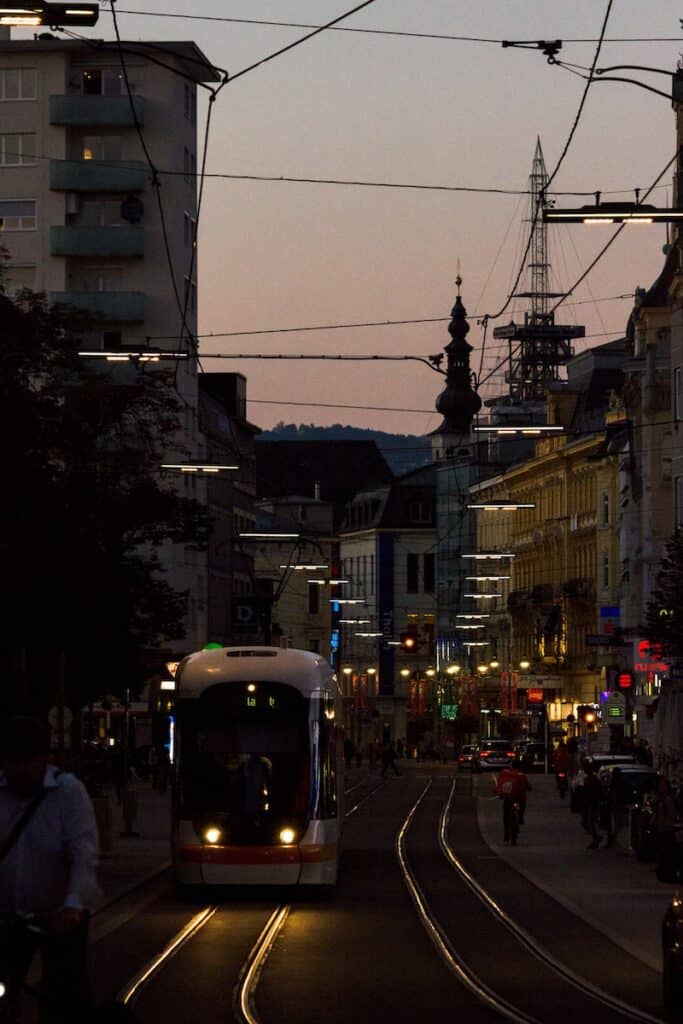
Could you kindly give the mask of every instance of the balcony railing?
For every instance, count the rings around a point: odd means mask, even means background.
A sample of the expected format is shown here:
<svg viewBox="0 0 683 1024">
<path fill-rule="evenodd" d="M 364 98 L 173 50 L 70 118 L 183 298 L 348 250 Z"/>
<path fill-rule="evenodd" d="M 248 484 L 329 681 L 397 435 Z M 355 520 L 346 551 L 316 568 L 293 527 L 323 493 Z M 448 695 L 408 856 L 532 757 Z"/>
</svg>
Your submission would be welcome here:
<svg viewBox="0 0 683 1024">
<path fill-rule="evenodd" d="M 51 298 L 54 303 L 74 306 L 89 313 L 95 320 L 124 323 L 139 323 L 144 321 L 144 293 L 137 292 L 65 291 L 51 293 Z"/>
<path fill-rule="evenodd" d="M 148 174 L 146 166 L 140 162 L 122 163 L 118 165 L 86 160 L 71 161 L 63 160 L 50 160 L 50 188 L 54 190 L 81 192 L 90 192 L 129 193 L 142 191 L 146 188 Z"/>
<path fill-rule="evenodd" d="M 49 99 L 50 124 L 86 127 L 90 126 L 135 127 L 128 96 L 110 96 L 71 94 L 51 95 Z M 142 96 L 133 96 L 133 102 L 138 122 L 144 125 L 145 102 Z"/>
<path fill-rule="evenodd" d="M 574 578 L 565 582 L 562 587 L 564 595 L 569 598 L 578 599 L 584 598 L 589 599 L 594 597 L 595 593 L 595 588 L 594 581 L 589 578 Z"/>
<path fill-rule="evenodd" d="M 64 226 L 52 226 L 50 230 L 50 250 L 52 256 L 140 257 L 144 256 L 144 228 L 138 225 L 111 227 L 83 227 L 66 225 Z"/>
<path fill-rule="evenodd" d="M 507 601 L 508 610 L 512 612 L 517 611 L 517 612 L 530 609 L 530 594 L 528 590 L 515 590 L 509 593 Z"/>
</svg>

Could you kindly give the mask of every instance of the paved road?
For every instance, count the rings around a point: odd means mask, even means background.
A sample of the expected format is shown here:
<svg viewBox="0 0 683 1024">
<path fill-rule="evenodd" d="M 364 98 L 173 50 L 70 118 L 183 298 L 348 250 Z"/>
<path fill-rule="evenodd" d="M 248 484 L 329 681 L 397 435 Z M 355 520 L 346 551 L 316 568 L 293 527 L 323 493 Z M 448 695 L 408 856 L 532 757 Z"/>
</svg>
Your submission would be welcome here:
<svg viewBox="0 0 683 1024">
<path fill-rule="evenodd" d="M 405 1024 L 448 1017 L 474 1024 L 510 1019 L 543 1024 L 574 1024 L 577 1018 L 610 1024 L 659 1018 L 659 974 L 651 966 L 627 952 L 516 869 L 512 857 L 487 845 L 480 831 L 470 778 L 458 778 L 449 767 L 412 767 L 374 791 L 379 779 L 362 782 L 349 799 L 363 801 L 347 823 L 340 885 L 334 897 L 274 892 L 233 894 L 210 892 L 196 902 L 178 901 L 164 876 L 95 916 L 91 949 L 92 979 L 98 999 L 111 998 L 203 908 L 214 903 L 217 909 L 204 925 L 144 987 L 134 1008 L 142 1023 L 202 1020 L 202 1024 L 233 1021 L 233 990 L 248 955 L 278 902 L 288 902 L 290 912 L 262 967 L 255 991 L 255 1009 L 262 1024 L 374 1024 L 378 1021 Z M 529 938 L 526 944 L 487 909 L 455 868 L 454 862 L 478 881 Z M 547 953 L 545 963 L 528 948 L 535 940 Z M 553 961 L 566 965 L 564 976 L 559 975 Z M 599 989 L 607 993 L 609 1004 L 603 1003 Z M 590 984 L 576 987 L 581 977 Z"/>
</svg>

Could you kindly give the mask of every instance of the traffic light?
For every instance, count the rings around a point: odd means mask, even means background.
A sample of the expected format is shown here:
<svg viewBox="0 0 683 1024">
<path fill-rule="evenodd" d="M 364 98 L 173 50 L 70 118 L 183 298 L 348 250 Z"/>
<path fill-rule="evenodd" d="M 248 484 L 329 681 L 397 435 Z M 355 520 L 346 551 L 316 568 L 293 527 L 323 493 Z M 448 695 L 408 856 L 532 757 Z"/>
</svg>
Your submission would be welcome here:
<svg viewBox="0 0 683 1024">
<path fill-rule="evenodd" d="M 626 671 L 617 673 L 617 685 L 620 690 L 627 690 L 631 688 L 633 684 L 633 673 Z"/>
<path fill-rule="evenodd" d="M 410 653 L 415 652 L 418 650 L 420 643 L 418 634 L 415 629 L 406 629 L 399 634 L 400 645 L 402 650 Z"/>
</svg>

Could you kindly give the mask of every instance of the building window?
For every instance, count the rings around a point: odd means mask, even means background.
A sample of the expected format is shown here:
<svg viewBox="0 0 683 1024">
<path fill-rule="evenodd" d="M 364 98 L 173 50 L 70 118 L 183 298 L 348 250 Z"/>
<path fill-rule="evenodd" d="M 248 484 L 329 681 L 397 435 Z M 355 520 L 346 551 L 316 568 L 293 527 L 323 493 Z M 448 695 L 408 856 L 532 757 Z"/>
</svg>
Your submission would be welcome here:
<svg viewBox="0 0 683 1024">
<path fill-rule="evenodd" d="M 190 282 L 186 276 L 185 281 L 185 289 L 186 305 L 190 312 L 194 314 L 197 310 L 196 291 L 196 282 Z M 305 518 L 305 506 L 300 506 L 300 518 Z"/>
<path fill-rule="evenodd" d="M 601 500 L 601 522 L 603 526 L 608 526 L 610 522 L 610 501 L 608 492 L 603 492 Z"/>
<path fill-rule="evenodd" d="M 602 584 L 603 588 L 609 588 L 610 584 L 610 560 L 609 553 L 603 553 L 602 562 Z"/>
<path fill-rule="evenodd" d="M 121 96 L 123 90 L 123 77 L 121 71 L 103 68 L 91 68 L 82 71 L 81 80 L 81 87 L 83 95 Z"/>
<path fill-rule="evenodd" d="M 312 615 L 318 615 L 320 610 L 320 600 L 319 585 L 315 584 L 308 584 L 308 612 Z"/>
<path fill-rule="evenodd" d="M 184 86 L 184 116 L 194 124 L 196 120 L 196 92 L 194 87 L 185 81 Z"/>
<path fill-rule="evenodd" d="M 35 290 L 36 269 L 35 265 L 25 265 L 7 265 L 5 268 L 5 291 L 7 295 L 11 296 L 15 295 L 24 288 Z"/>
<path fill-rule="evenodd" d="M 418 593 L 419 589 L 419 563 L 417 554 L 408 553 L 406 565 L 406 592 L 412 594 Z"/>
<path fill-rule="evenodd" d="M 414 501 L 409 503 L 408 516 L 410 521 L 416 523 L 431 523 L 433 518 L 433 507 L 430 502 L 422 501 Z"/>
<path fill-rule="evenodd" d="M 195 233 L 196 231 L 196 221 L 186 210 L 184 213 L 184 242 L 187 247 L 194 246 L 196 245 Z"/>
<path fill-rule="evenodd" d="M 118 161 L 122 159 L 123 139 L 118 136 L 85 136 L 82 143 L 81 156 L 83 160 L 108 161 Z"/>
<path fill-rule="evenodd" d="M 0 101 L 25 100 L 34 100 L 36 96 L 36 69 L 0 69 Z"/>
<path fill-rule="evenodd" d="M 0 134 L 0 166 L 35 165 L 35 133 Z"/>
<path fill-rule="evenodd" d="M 675 521 L 677 529 L 683 529 L 683 476 L 678 476 L 676 479 L 676 489 L 675 493 L 676 497 L 676 507 L 675 512 L 676 516 Z"/>
<path fill-rule="evenodd" d="M 435 590 L 435 553 L 425 553 L 423 560 L 423 571 L 424 593 L 433 593 Z"/>
<path fill-rule="evenodd" d="M 17 231 L 34 230 L 36 226 L 36 202 L 32 200 L 6 200 L 0 200 L 0 231 Z"/>
<path fill-rule="evenodd" d="M 80 220 L 80 224 L 84 226 L 121 226 L 121 202 L 118 200 L 106 200 L 102 201 L 84 201 Z"/>
<path fill-rule="evenodd" d="M 113 292 L 122 290 L 123 270 L 119 267 L 85 267 L 74 272 L 77 290 L 96 292 Z"/>
<path fill-rule="evenodd" d="M 673 414 L 675 422 L 681 420 L 681 367 L 675 367 L 673 371 Z"/>
</svg>

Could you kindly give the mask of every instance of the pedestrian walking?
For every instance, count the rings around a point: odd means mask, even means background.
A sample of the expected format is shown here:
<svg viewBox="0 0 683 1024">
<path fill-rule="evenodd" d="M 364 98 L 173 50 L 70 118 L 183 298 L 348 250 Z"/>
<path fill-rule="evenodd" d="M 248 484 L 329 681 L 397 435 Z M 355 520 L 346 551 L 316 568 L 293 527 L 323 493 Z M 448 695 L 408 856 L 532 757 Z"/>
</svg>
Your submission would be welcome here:
<svg viewBox="0 0 683 1024">
<path fill-rule="evenodd" d="M 671 882 L 676 881 L 679 867 L 675 833 L 677 821 L 677 812 L 676 801 L 668 779 L 661 774 L 657 780 L 657 786 L 651 822 L 655 833 L 657 860 L 657 876 L 660 881 Z"/>
<path fill-rule="evenodd" d="M 602 786 L 595 771 L 594 765 L 587 763 L 584 770 L 585 774 L 583 789 L 584 804 L 583 821 L 584 828 L 591 836 L 591 842 L 587 849 L 595 849 L 599 847 L 601 836 L 599 825 L 601 807 L 604 797 Z"/>
<path fill-rule="evenodd" d="M 151 777 L 152 785 L 153 789 L 156 790 L 159 784 L 159 755 L 157 749 L 152 745 L 149 750 L 147 759 L 148 763 L 149 773 Z"/>
<path fill-rule="evenodd" d="M 513 846 L 517 842 L 512 825 L 515 803 L 518 807 L 518 824 L 523 825 L 525 815 L 527 794 L 532 788 L 526 775 L 521 768 L 521 762 L 517 760 L 511 766 L 504 768 L 495 781 L 495 793 L 502 801 L 504 843 L 512 842 Z"/>
<path fill-rule="evenodd" d="M 389 741 L 384 744 L 381 755 L 381 762 L 382 766 L 381 771 L 381 776 L 383 779 L 386 775 L 388 768 L 392 768 L 396 776 L 400 775 L 395 762 L 396 758 L 396 751 L 393 741 Z"/>
<path fill-rule="evenodd" d="M 19 715 L 3 724 L 0 745 L 0 914 L 11 920 L 17 915 L 34 915 L 40 926 L 38 932 L 19 927 L 0 931 L 0 959 L 15 983 L 6 997 L 18 1001 L 23 982 L 35 953 L 39 951 L 42 959 L 42 977 L 40 993 L 40 1024 L 84 1024 L 91 1008 L 85 957 L 91 904 L 96 895 L 97 828 L 93 808 L 85 787 L 75 776 L 48 764 L 50 730 L 41 721 Z"/>
</svg>

